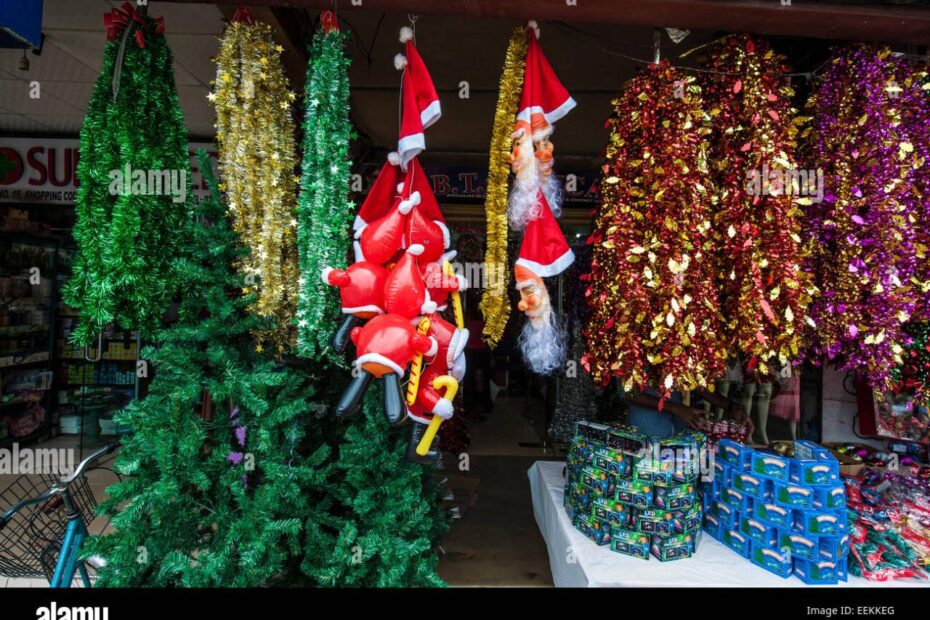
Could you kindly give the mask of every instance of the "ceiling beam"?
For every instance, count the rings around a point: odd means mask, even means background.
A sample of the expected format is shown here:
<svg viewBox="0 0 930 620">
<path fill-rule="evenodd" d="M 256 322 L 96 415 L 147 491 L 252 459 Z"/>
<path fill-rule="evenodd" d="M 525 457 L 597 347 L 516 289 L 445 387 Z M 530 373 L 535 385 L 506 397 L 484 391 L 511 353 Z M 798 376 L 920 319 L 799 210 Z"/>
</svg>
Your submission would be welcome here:
<svg viewBox="0 0 930 620">
<path fill-rule="evenodd" d="M 495 18 L 551 20 L 685 28 L 714 31 L 747 32 L 765 35 L 798 36 L 840 40 L 877 41 L 922 45 L 930 44 L 930 10 L 916 6 L 816 3 L 794 0 L 786 7 L 778 0 L 578 0 L 574 2 L 527 0 L 338 0 L 338 11 L 347 14 L 358 10 Z M 295 7 L 319 9 L 331 8 L 333 0 L 241 0 L 241 4 L 255 6 Z M 195 2 L 199 0 L 166 0 L 173 2 Z"/>
</svg>

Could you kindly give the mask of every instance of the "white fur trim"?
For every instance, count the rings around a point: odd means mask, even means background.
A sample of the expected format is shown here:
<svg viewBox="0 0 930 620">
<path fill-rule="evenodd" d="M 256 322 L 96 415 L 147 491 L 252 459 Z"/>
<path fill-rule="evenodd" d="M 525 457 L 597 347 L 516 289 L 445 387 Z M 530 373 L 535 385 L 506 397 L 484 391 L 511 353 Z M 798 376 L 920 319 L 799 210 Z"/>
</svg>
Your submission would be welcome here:
<svg viewBox="0 0 930 620">
<path fill-rule="evenodd" d="M 404 200 L 399 203 L 398 209 L 401 214 L 406 215 L 412 210 L 416 203 L 408 199 L 409 200 Z"/>
<path fill-rule="evenodd" d="M 421 314 L 430 314 L 436 312 L 437 308 L 436 302 L 430 300 L 425 302 L 421 306 Z"/>
<path fill-rule="evenodd" d="M 425 109 L 421 111 L 420 118 L 424 129 L 429 127 L 441 118 L 441 107 L 440 102 L 438 99 L 431 102 Z"/>
<path fill-rule="evenodd" d="M 454 407 L 451 401 L 443 397 L 433 406 L 433 413 L 442 419 L 447 420 L 453 416 L 454 412 Z"/>
<path fill-rule="evenodd" d="M 447 303 L 436 307 L 436 311 L 438 312 L 442 312 L 446 310 L 448 307 Z"/>
<path fill-rule="evenodd" d="M 407 60 L 404 54 L 398 53 L 394 58 L 394 63 L 395 69 L 399 71 L 404 69 L 407 65 Z"/>
<path fill-rule="evenodd" d="M 355 231 L 359 230 L 364 227 L 368 223 L 357 214 L 353 223 L 353 230 Z"/>
<path fill-rule="evenodd" d="M 438 351 L 438 341 L 432 336 L 428 336 L 431 343 L 429 350 L 424 353 L 424 357 L 431 357 L 435 356 Z"/>
<path fill-rule="evenodd" d="M 400 163 L 400 155 L 395 151 L 388 153 L 387 160 L 392 166 L 398 166 Z"/>
<path fill-rule="evenodd" d="M 425 138 L 423 132 L 415 134 L 408 135 L 399 139 L 398 144 L 398 150 L 401 154 L 401 167 L 405 171 L 409 162 L 421 152 L 425 149 Z"/>
<path fill-rule="evenodd" d="M 342 308 L 342 313 L 347 314 L 355 314 L 361 312 L 373 312 L 380 315 L 385 313 L 385 310 L 375 305 L 372 304 L 363 306 L 348 308 Z"/>
<path fill-rule="evenodd" d="M 396 192 L 399 194 L 403 193 L 404 189 L 404 182 L 399 182 L 396 186 Z M 398 157 L 398 163 L 399 161 L 399 155 Z"/>
<path fill-rule="evenodd" d="M 540 28 L 536 20 L 529 20 L 526 25 L 526 29 L 531 29 L 535 31 L 536 38 L 539 39 L 541 33 Z"/>
<path fill-rule="evenodd" d="M 442 260 L 451 262 L 457 255 L 457 250 L 450 250 L 443 253 L 441 259 Z"/>
<path fill-rule="evenodd" d="M 565 253 L 550 264 L 545 265 L 520 257 L 516 262 L 517 265 L 522 265 L 540 277 L 551 277 L 559 274 L 569 267 L 574 261 L 575 257 L 573 251 L 569 248 Z"/>
<path fill-rule="evenodd" d="M 421 415 L 413 414 L 408 408 L 408 417 L 420 424 L 430 424 L 430 418 L 427 418 Z"/>
<path fill-rule="evenodd" d="M 466 291 L 469 285 L 467 280 L 464 276 L 460 274 L 456 274 L 456 278 L 458 281 L 458 292 Z"/>
<path fill-rule="evenodd" d="M 355 262 L 359 262 L 366 261 L 359 241 L 353 241 L 353 248 L 354 252 Z"/>
<path fill-rule="evenodd" d="M 372 352 L 361 356 L 354 361 L 357 368 L 361 368 L 363 364 L 370 362 L 378 363 L 390 368 L 397 374 L 403 376 L 404 372 L 403 368 L 383 355 L 379 353 Z"/>
<path fill-rule="evenodd" d="M 353 235 L 355 239 L 360 239 L 361 235 L 362 235 L 363 231 L 367 225 L 368 224 L 363 224 L 362 226 L 357 229 Z"/>
<path fill-rule="evenodd" d="M 402 44 L 413 39 L 414 34 L 412 28 L 405 26 L 400 29 L 399 40 Z"/>
<path fill-rule="evenodd" d="M 322 271 L 322 280 L 324 284 L 330 285 L 328 278 L 333 269 L 332 267 L 325 267 Z"/>
<path fill-rule="evenodd" d="M 450 232 L 448 228 L 445 223 L 439 220 L 432 220 L 436 225 L 440 227 L 443 235 L 444 244 L 444 248 L 448 248 L 451 244 L 451 237 Z"/>
<path fill-rule="evenodd" d="M 407 252 L 415 256 L 421 255 L 425 250 L 424 246 L 421 244 L 413 244 L 407 248 Z"/>
<path fill-rule="evenodd" d="M 517 121 L 523 121 L 530 124 L 531 115 L 535 113 L 542 114 L 550 125 L 562 118 L 566 115 L 577 105 L 575 101 L 572 97 L 568 97 L 562 104 L 547 113 L 541 106 L 529 106 L 520 110 L 516 117 Z"/>
</svg>

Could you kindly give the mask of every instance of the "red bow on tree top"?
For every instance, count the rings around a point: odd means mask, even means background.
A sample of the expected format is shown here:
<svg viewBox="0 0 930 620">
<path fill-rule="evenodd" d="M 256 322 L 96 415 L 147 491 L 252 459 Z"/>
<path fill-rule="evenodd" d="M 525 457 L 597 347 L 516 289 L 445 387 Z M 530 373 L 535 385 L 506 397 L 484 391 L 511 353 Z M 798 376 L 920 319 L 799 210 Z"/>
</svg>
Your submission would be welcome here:
<svg viewBox="0 0 930 620">
<path fill-rule="evenodd" d="M 138 23 L 138 28 L 135 32 L 136 41 L 140 48 L 145 48 L 143 27 L 147 24 L 142 14 L 138 12 L 135 6 L 129 2 L 125 2 L 120 9 L 114 8 L 108 13 L 104 13 L 103 17 L 108 41 L 117 39 L 123 32 L 128 27 L 134 22 Z M 154 34 L 161 36 L 164 32 L 164 17 L 159 17 L 150 21 L 154 24 Z"/>
</svg>

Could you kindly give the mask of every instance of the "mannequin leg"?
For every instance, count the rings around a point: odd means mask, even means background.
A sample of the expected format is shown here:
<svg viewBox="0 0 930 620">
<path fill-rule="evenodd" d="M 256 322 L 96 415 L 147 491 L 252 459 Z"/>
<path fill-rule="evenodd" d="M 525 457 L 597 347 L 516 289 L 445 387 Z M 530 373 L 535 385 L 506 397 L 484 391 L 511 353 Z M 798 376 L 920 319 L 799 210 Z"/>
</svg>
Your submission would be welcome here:
<svg viewBox="0 0 930 620">
<path fill-rule="evenodd" d="M 751 416 L 753 415 L 753 403 L 757 388 L 757 384 L 753 383 L 743 383 L 741 405 L 746 413 Z"/>
<path fill-rule="evenodd" d="M 757 401 L 755 425 L 756 425 L 756 436 L 762 444 L 769 445 L 766 428 L 769 412 L 773 386 L 769 383 L 763 383 L 758 385 L 757 390 Z"/>
</svg>

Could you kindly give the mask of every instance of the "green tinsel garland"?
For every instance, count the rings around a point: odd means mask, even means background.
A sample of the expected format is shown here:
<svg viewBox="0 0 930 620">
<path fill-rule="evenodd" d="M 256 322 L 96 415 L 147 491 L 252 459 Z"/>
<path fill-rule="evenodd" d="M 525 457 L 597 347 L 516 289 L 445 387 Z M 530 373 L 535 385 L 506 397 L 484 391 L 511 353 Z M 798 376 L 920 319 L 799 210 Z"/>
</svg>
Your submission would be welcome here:
<svg viewBox="0 0 930 620">
<path fill-rule="evenodd" d="M 353 215 L 352 206 L 348 199 L 349 168 L 349 141 L 353 134 L 349 118 L 349 61 L 344 52 L 345 35 L 337 30 L 321 27 L 314 36 L 306 83 L 303 155 L 297 229 L 300 273 L 297 310 L 298 354 L 319 360 L 331 353 L 329 341 L 338 318 L 340 306 L 338 292 L 321 281 L 320 273 L 325 266 L 339 267 L 345 265 L 350 241 L 349 226 Z"/>
<path fill-rule="evenodd" d="M 95 85 L 80 134 L 80 157 L 77 169 L 76 220 L 73 233 L 77 246 L 72 277 L 63 290 L 64 302 L 79 311 L 79 323 L 71 335 L 73 343 L 89 345 L 106 325 L 113 322 L 126 329 L 140 329 L 145 337 L 157 330 L 177 285 L 172 263 L 185 242 L 183 232 L 190 217 L 189 198 L 191 191 L 187 133 L 174 81 L 171 52 L 157 22 L 144 16 L 142 23 L 130 21 L 127 29 L 106 43 L 102 72 Z M 118 171 L 125 173 L 127 165 L 131 171 L 167 171 L 182 175 L 185 199 L 176 202 L 173 195 L 139 195 L 136 191 L 111 194 L 111 175 Z M 121 44 L 124 55 L 119 63 Z"/>
</svg>

